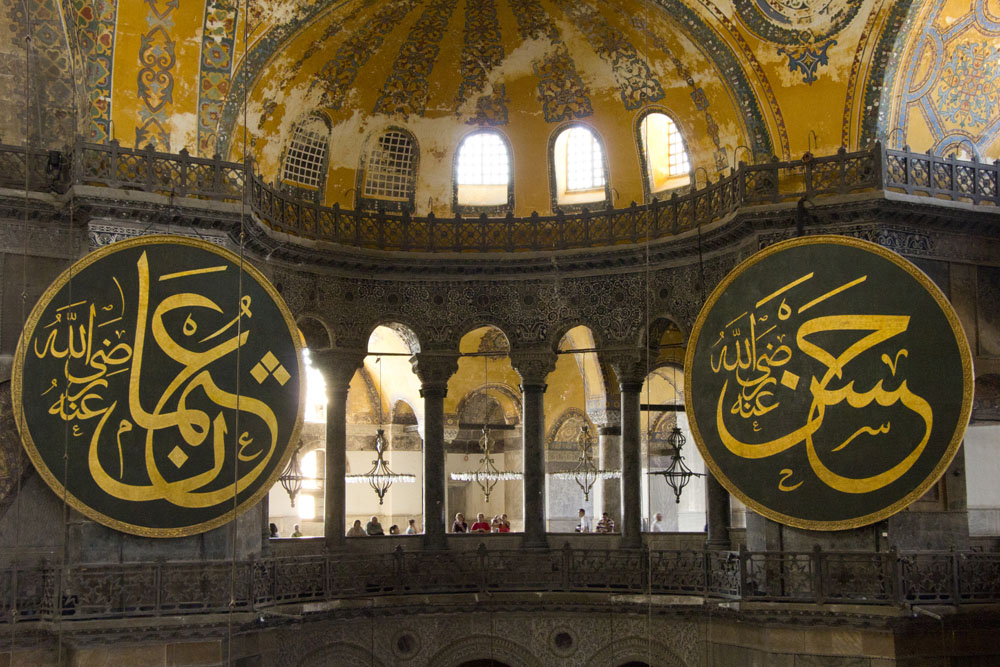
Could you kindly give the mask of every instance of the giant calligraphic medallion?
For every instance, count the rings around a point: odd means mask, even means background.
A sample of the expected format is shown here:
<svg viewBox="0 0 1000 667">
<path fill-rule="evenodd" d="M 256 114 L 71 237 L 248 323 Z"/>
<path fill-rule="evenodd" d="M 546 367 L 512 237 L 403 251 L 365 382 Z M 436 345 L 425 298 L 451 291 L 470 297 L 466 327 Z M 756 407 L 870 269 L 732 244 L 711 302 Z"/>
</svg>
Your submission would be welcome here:
<svg viewBox="0 0 1000 667">
<path fill-rule="evenodd" d="M 711 294 L 693 329 L 685 360 L 686 408 L 693 434 L 708 467 L 723 485 L 752 509 L 773 520 L 800 528 L 832 530 L 864 526 L 889 516 L 924 494 L 945 471 L 961 442 L 970 414 L 973 390 L 971 358 L 964 332 L 949 302 L 922 272 L 898 255 L 870 243 L 840 236 L 814 236 L 783 242 L 761 251 L 734 269 Z"/>
<path fill-rule="evenodd" d="M 179 237 L 148 236 L 107 246 L 76 262 L 51 285 L 29 316 L 16 354 L 13 381 L 15 412 L 23 443 L 37 470 L 59 497 L 92 519 L 125 532 L 154 537 L 171 537 L 199 533 L 229 521 L 264 497 L 286 465 L 301 428 L 304 392 L 299 333 L 282 299 L 262 274 L 235 255 L 208 243 Z"/>
</svg>

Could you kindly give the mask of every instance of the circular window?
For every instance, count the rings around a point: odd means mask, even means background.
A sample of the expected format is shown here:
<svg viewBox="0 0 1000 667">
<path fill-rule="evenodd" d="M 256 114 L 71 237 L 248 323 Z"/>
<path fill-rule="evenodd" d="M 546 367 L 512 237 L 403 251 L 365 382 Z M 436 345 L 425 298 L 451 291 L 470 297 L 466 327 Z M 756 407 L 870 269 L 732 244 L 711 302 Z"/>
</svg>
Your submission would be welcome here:
<svg viewBox="0 0 1000 667">
<path fill-rule="evenodd" d="M 565 628 L 557 628 L 550 634 L 549 641 L 552 652 L 561 657 L 568 657 L 575 653 L 577 646 L 576 636 L 573 632 Z"/>
</svg>

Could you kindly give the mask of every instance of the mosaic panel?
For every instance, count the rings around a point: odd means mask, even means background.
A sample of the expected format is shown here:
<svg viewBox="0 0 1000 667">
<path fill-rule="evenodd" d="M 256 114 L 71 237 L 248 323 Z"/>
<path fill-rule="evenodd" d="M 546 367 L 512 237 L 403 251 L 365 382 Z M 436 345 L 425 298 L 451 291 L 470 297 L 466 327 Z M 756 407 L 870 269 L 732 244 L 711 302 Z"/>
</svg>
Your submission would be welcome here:
<svg viewBox="0 0 1000 667">
<path fill-rule="evenodd" d="M 31 4 L 30 24 L 31 28 L 32 77 L 30 93 L 37 108 L 45 109 L 45 113 L 40 113 L 33 119 L 36 124 L 28 128 L 35 143 L 40 139 L 68 141 L 73 134 L 74 104 L 75 95 L 72 76 L 72 64 L 68 56 L 69 50 L 58 5 L 55 0 L 38 0 Z M 12 40 L 19 45 L 24 45 L 27 23 L 24 16 L 25 3 L 19 1 L 10 3 L 8 14 Z"/>
<path fill-rule="evenodd" d="M 663 89 L 650 70 L 646 61 L 640 57 L 634 46 L 594 8 L 577 0 L 556 0 L 556 2 L 586 36 L 591 45 L 600 57 L 610 64 L 621 91 L 621 96 L 626 109 L 633 110 L 657 101 L 664 97 Z"/>
<path fill-rule="evenodd" d="M 864 59 L 864 54 L 867 48 L 869 38 L 873 30 L 876 19 L 879 13 L 873 9 L 869 14 L 858 42 L 849 75 L 842 127 L 842 134 L 841 145 L 845 147 L 850 146 L 850 136 L 853 106 L 855 97 L 857 93 L 857 84 L 863 63 L 866 67 L 869 63 Z M 875 56 L 871 61 L 873 70 L 879 67 L 879 58 L 880 52 L 876 49 Z"/>
<path fill-rule="evenodd" d="M 388 3 L 374 15 L 368 24 L 353 32 L 347 40 L 338 47 L 334 57 L 324 65 L 311 87 L 322 86 L 324 90 L 322 101 L 323 105 L 335 111 L 342 108 L 360 69 L 381 46 L 387 34 L 397 27 L 409 12 L 419 4 L 418 0 L 395 0 Z"/>
<path fill-rule="evenodd" d="M 348 23 L 354 20 L 360 12 L 369 8 L 375 4 L 379 0 L 365 0 L 357 5 L 341 20 L 333 19 L 320 36 L 311 43 L 296 63 L 295 68 L 296 70 L 302 66 L 308 59 L 312 57 L 326 45 L 330 39 L 337 35 L 344 27 Z"/>
<path fill-rule="evenodd" d="M 533 71 L 539 79 L 538 90 L 546 122 L 558 122 L 593 115 L 593 110 L 587 89 L 582 80 L 553 20 L 537 0 L 507 0 L 516 18 L 519 31 L 523 39 L 549 39 L 552 46 L 543 58 L 533 62 Z"/>
<path fill-rule="evenodd" d="M 117 5 L 114 0 L 67 0 L 67 15 L 71 17 L 75 26 L 78 46 L 83 62 L 88 109 L 84 110 L 84 137 L 88 142 L 105 143 L 109 138 L 113 55 Z"/>
<path fill-rule="evenodd" d="M 167 105 L 172 103 L 174 81 L 172 71 L 176 63 L 175 44 L 170 35 L 174 23 L 171 15 L 178 5 L 177 0 L 144 0 L 150 9 L 146 19 L 150 30 L 140 38 L 139 62 L 141 66 L 138 76 L 137 94 L 141 104 L 139 111 L 139 123 L 135 131 L 135 147 L 140 148 L 148 145 L 166 153 L 170 150 L 169 132 L 165 126 L 167 122 Z"/>
<path fill-rule="evenodd" d="M 238 18 L 238 0 L 208 0 L 204 20 L 200 62 L 200 78 L 197 120 L 198 151 L 200 155 L 209 156 L 216 151 L 216 132 L 223 105 L 229 90 L 234 58 L 235 35 Z"/>
<path fill-rule="evenodd" d="M 743 64 L 724 42 L 699 16 L 680 0 L 653 0 L 675 21 L 684 27 L 685 31 L 692 41 L 714 64 L 721 80 L 725 82 L 737 107 L 743 111 L 749 145 L 756 156 L 770 157 L 778 149 L 773 144 L 757 100 L 757 95 L 743 71 L 744 63 L 754 74 L 776 125 L 781 154 L 786 159 L 790 159 L 790 154 L 785 123 L 775 95 L 764 70 L 747 43 L 727 16 L 708 0 L 704 0 L 705 5 L 725 28 L 738 47 Z"/>
<path fill-rule="evenodd" d="M 412 29 L 401 47 L 390 74 L 383 87 L 382 93 L 376 101 L 374 111 L 378 113 L 401 114 L 404 118 L 411 114 L 423 116 L 429 93 L 429 76 L 437 59 L 440 42 L 444 35 L 457 0 L 431 0 Z"/>
<path fill-rule="evenodd" d="M 891 95 L 894 87 L 892 83 L 895 79 L 903 44 L 896 44 L 911 33 L 914 17 L 923 0 L 901 0 L 894 4 L 886 21 L 871 59 L 872 63 L 864 88 L 864 98 L 861 108 L 864 115 L 860 121 L 859 145 L 866 145 L 873 141 L 880 127 L 888 128 L 885 114 L 890 113 L 891 105 L 883 95 Z M 863 58 L 861 47 L 865 42 L 861 40 L 851 73 L 860 65 Z M 844 124 L 844 137 L 848 134 L 847 128 L 850 121 L 851 107 L 845 105 Z M 848 95 L 851 95 L 854 87 L 850 86 Z M 912 6 L 915 12 L 909 12 Z"/>
<path fill-rule="evenodd" d="M 817 2 L 804 2 L 800 0 L 734 0 L 734 6 L 739 17 L 749 30 L 764 40 L 781 46 L 776 53 L 787 56 L 789 71 L 799 70 L 803 75 L 803 82 L 810 84 L 816 80 L 816 69 L 828 62 L 826 52 L 837 41 L 831 38 L 840 32 L 854 19 L 862 3 L 856 0 L 821 0 Z"/>
<path fill-rule="evenodd" d="M 504 56 L 500 29 L 495 0 L 467 0 L 466 7 L 464 42 L 460 64 L 461 81 L 456 100 L 456 109 L 473 96 L 481 92 L 485 88 L 489 72 L 502 63 Z M 493 94 L 479 97 L 476 103 L 476 119 L 470 122 L 493 125 L 504 124 L 507 118 L 506 99 L 501 85 L 501 90 L 494 90 Z"/>
<path fill-rule="evenodd" d="M 908 25 L 920 31 L 910 33 L 903 48 L 896 48 L 899 58 L 906 58 L 905 67 L 894 64 L 895 75 L 891 94 L 899 99 L 891 126 L 903 128 L 904 134 L 908 134 L 912 120 L 929 129 L 931 144 L 928 149 L 936 154 L 959 148 L 974 151 L 977 157 L 984 155 L 1000 130 L 1000 51 L 996 46 L 1000 31 L 1000 17 L 991 15 L 988 0 L 975 0 L 967 12 L 956 16 L 951 14 L 946 4 L 930 5 L 917 12 L 923 15 Z"/>
</svg>

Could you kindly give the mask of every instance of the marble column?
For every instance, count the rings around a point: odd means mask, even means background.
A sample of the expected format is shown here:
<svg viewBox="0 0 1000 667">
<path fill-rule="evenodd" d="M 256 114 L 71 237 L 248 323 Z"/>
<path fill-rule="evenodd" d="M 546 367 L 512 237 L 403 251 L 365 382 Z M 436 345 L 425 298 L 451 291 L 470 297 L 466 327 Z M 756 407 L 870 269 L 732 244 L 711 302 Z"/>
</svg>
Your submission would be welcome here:
<svg viewBox="0 0 1000 667">
<path fill-rule="evenodd" d="M 707 524 L 706 547 L 710 549 L 729 550 L 731 546 L 729 531 L 730 515 L 730 499 L 729 492 L 714 477 L 711 473 L 706 472 L 706 503 L 707 507 L 706 520 Z"/>
<path fill-rule="evenodd" d="M 629 354 L 623 355 L 612 361 L 618 379 L 621 398 L 620 407 L 621 433 L 621 460 L 622 464 L 621 493 L 623 516 L 621 527 L 622 548 L 638 548 L 642 547 L 641 522 L 641 476 L 642 472 L 641 449 L 640 393 L 647 366 L 638 352 L 633 355 Z"/>
<path fill-rule="evenodd" d="M 621 470 L 621 445 L 620 441 L 621 429 L 619 424 L 598 427 L 598 439 L 600 462 L 600 468 L 606 470 Z M 601 480 L 602 499 L 601 508 L 595 508 L 594 523 L 600 518 L 600 513 L 607 512 L 612 519 L 618 524 L 622 523 L 621 508 L 621 478 Z"/>
<path fill-rule="evenodd" d="M 312 362 L 323 374 L 327 395 L 326 426 L 326 449 L 324 479 L 324 534 L 328 548 L 342 548 L 345 543 L 346 530 L 345 521 L 346 427 L 348 389 L 355 372 L 361 367 L 366 353 L 360 350 L 326 349 L 311 351 Z"/>
<path fill-rule="evenodd" d="M 554 352 L 547 350 L 519 351 L 511 353 L 511 364 L 521 377 L 522 404 L 524 495 L 524 547 L 547 547 L 545 507 L 545 461 L 544 438 L 545 419 L 543 402 L 546 388 L 545 379 L 555 367 L 557 357 Z"/>
<path fill-rule="evenodd" d="M 423 543 L 425 549 L 447 549 L 446 533 L 445 498 L 446 489 L 445 468 L 444 399 L 447 394 L 447 382 L 457 369 L 457 356 L 453 354 L 422 352 L 411 358 L 411 364 L 421 383 L 420 394 L 424 401 L 423 446 L 423 482 L 424 486 L 423 501 Z"/>
</svg>

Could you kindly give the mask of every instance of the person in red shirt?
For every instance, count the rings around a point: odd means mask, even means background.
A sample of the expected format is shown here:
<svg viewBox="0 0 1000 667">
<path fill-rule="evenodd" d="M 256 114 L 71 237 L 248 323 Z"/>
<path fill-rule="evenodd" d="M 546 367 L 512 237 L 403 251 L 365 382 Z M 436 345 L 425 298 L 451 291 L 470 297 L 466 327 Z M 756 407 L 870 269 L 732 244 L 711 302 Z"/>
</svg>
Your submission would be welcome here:
<svg viewBox="0 0 1000 667">
<path fill-rule="evenodd" d="M 470 532 L 475 533 L 490 533 L 490 527 L 489 523 L 485 520 L 485 516 L 482 512 L 477 515 L 477 521 L 471 526 Z"/>
</svg>

